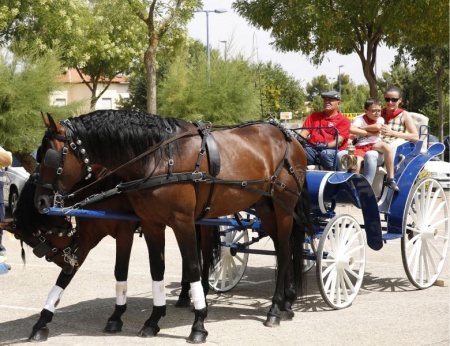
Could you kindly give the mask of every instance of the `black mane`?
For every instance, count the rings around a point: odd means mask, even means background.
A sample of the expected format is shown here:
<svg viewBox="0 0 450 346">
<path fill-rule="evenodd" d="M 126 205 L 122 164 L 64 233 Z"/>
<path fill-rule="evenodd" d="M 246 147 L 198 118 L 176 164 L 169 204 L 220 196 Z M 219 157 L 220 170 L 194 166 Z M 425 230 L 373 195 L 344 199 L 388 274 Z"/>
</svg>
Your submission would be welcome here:
<svg viewBox="0 0 450 346">
<path fill-rule="evenodd" d="M 75 117 L 69 119 L 73 127 L 76 137 L 82 140 L 82 145 L 86 150 L 89 156 L 103 159 L 103 163 L 109 163 L 115 165 L 119 165 L 124 163 L 147 150 L 154 145 L 175 135 L 180 129 L 184 130 L 193 125 L 180 119 L 174 118 L 164 118 L 156 115 L 134 111 L 116 110 L 98 110 L 87 114 Z M 168 153 L 161 152 L 163 155 Z"/>
<path fill-rule="evenodd" d="M 35 233 L 45 225 L 47 220 L 49 220 L 50 216 L 43 214 L 41 214 L 35 206 L 34 202 L 34 198 L 36 189 L 36 186 L 33 182 L 31 177 L 25 184 L 22 190 L 13 216 L 17 223 L 17 227 L 23 235 L 30 236 Z"/>
</svg>

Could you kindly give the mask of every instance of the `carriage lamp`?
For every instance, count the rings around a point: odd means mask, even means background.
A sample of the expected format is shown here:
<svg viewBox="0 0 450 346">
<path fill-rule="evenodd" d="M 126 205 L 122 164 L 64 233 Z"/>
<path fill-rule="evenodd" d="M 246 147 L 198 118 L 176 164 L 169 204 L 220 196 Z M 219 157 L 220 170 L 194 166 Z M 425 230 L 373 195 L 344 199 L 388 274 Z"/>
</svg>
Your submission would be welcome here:
<svg viewBox="0 0 450 346">
<path fill-rule="evenodd" d="M 357 160 L 356 155 L 354 155 L 355 146 L 350 142 L 347 148 L 348 152 L 348 153 L 344 155 L 341 159 L 341 164 L 343 169 L 347 170 L 351 170 L 355 168 L 357 164 Z"/>
</svg>

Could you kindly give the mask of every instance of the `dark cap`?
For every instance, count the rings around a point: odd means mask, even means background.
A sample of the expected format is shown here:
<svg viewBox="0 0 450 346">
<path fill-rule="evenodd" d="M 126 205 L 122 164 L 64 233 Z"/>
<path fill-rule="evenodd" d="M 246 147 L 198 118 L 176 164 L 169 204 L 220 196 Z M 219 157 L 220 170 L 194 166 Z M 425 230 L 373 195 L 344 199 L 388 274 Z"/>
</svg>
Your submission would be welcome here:
<svg viewBox="0 0 450 346">
<path fill-rule="evenodd" d="M 340 101 L 341 100 L 341 96 L 339 92 L 335 91 L 329 91 L 327 92 L 323 92 L 321 95 L 321 97 L 325 99 L 325 98 L 336 99 Z"/>
</svg>

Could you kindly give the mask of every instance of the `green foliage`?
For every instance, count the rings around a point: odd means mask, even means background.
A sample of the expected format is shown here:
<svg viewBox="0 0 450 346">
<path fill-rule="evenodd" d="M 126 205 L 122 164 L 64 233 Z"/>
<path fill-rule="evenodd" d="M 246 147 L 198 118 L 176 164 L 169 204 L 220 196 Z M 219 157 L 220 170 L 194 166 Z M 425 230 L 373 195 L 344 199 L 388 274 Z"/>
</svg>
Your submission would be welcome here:
<svg viewBox="0 0 450 346">
<path fill-rule="evenodd" d="M 440 0 L 398 0 L 394 1 L 366 0 L 318 0 L 314 1 L 306 0 L 236 0 L 233 4 L 233 8 L 254 26 L 271 32 L 275 47 L 283 51 L 299 51 L 308 56 L 314 64 L 320 64 L 326 53 L 333 51 L 346 55 L 355 52 L 360 58 L 364 75 L 369 84 L 371 96 L 375 96 L 377 91 L 376 78 L 374 71 L 378 46 L 383 43 L 391 47 L 396 47 L 403 42 L 409 42 L 413 45 L 441 45 L 449 43 L 449 10 L 448 1 Z"/>
<path fill-rule="evenodd" d="M 272 62 L 267 62 L 269 63 L 260 64 L 256 69 L 257 84 L 259 85 L 262 101 L 262 115 L 273 114 L 277 115 L 282 111 L 289 111 L 294 112 L 303 110 L 305 101 L 305 97 L 299 82 L 293 77 L 287 74 L 282 68 L 281 64 L 272 64 Z"/>
<path fill-rule="evenodd" d="M 159 113 L 164 116 L 174 116 L 193 121 L 200 120 L 223 124 L 230 124 L 259 118 L 259 107 L 258 95 L 253 83 L 255 77 L 246 60 L 239 56 L 225 61 L 219 58 L 219 53 L 213 49 L 211 53 L 211 64 L 208 71 L 205 50 L 190 50 L 186 49 L 174 61 L 170 67 L 166 77 L 161 84 L 159 95 L 160 102 L 159 106 Z"/>
<path fill-rule="evenodd" d="M 44 132 L 44 128 L 41 117 L 40 112 L 45 111 L 53 112 L 57 119 L 70 112 L 72 108 L 49 107 L 49 93 L 62 87 L 57 82 L 57 77 L 60 72 L 60 65 L 56 56 L 50 53 L 42 55 L 31 54 L 29 58 L 17 59 L 11 54 L 5 53 L 0 56 L 0 144 L 15 153 L 31 153 L 40 143 Z"/>
<path fill-rule="evenodd" d="M 348 75 L 344 74 L 341 74 L 341 111 L 344 113 L 363 113 L 365 100 L 369 97 L 370 93 L 368 87 L 363 85 L 355 85 Z M 307 96 L 308 100 L 312 101 L 311 108 L 314 111 L 321 111 L 323 108 L 323 99 L 319 96 L 323 92 L 331 90 L 339 91 L 339 82 L 331 83 L 330 82 L 325 75 L 321 75 L 312 79 L 311 83 L 308 83 L 306 89 L 308 94 Z"/>
</svg>

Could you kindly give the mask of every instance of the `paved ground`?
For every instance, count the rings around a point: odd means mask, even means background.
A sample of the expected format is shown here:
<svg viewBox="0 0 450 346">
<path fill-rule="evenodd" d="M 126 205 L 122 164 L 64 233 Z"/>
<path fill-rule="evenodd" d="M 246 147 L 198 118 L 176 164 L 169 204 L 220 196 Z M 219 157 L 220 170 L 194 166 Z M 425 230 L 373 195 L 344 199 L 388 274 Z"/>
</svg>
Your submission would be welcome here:
<svg viewBox="0 0 450 346">
<path fill-rule="evenodd" d="M 270 256 L 251 255 L 245 275 L 237 287 L 229 293 L 219 295 L 214 293 L 209 296 L 209 314 L 206 325 L 210 335 L 205 345 L 415 345 L 449 345 L 449 288 L 435 286 L 423 291 L 416 290 L 406 278 L 401 261 L 400 240 L 389 241 L 379 252 L 368 250 L 365 278 L 359 294 L 351 307 L 341 310 L 333 310 L 324 303 L 317 287 L 314 269 L 308 275 L 308 296 L 298 301 L 295 307 L 296 315 L 293 321 L 285 322 L 278 328 L 267 328 L 263 326 L 274 288 L 274 258 Z M 129 287 L 128 309 L 125 315 L 123 332 L 117 335 L 107 335 L 101 332 L 115 304 L 115 280 L 113 275 L 114 255 L 114 240 L 106 239 L 93 251 L 65 293 L 50 327 L 50 339 L 44 344 L 49 346 L 56 345 L 185 345 L 193 319 L 193 314 L 187 309 L 175 309 L 173 305 L 179 292 L 180 266 L 180 257 L 172 231 L 167 231 L 167 268 L 166 283 L 168 294 L 168 308 L 167 315 L 160 324 L 162 329 L 158 337 L 153 339 L 142 339 L 135 335 L 151 312 L 151 285 L 144 241 L 137 236 L 132 254 Z M 59 271 L 54 265 L 34 256 L 30 249 L 26 248 L 27 265 L 23 266 L 20 256 L 20 243 L 12 238 L 4 237 L 13 269 L 8 274 L 0 276 L 0 345 L 21 345 L 25 343 Z M 272 243 L 264 238 L 255 248 L 272 249 Z M 449 279 L 448 259 L 441 277 L 447 284 Z"/>
</svg>

